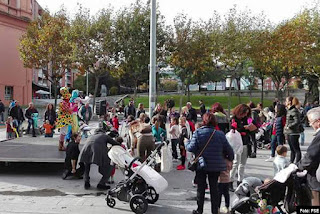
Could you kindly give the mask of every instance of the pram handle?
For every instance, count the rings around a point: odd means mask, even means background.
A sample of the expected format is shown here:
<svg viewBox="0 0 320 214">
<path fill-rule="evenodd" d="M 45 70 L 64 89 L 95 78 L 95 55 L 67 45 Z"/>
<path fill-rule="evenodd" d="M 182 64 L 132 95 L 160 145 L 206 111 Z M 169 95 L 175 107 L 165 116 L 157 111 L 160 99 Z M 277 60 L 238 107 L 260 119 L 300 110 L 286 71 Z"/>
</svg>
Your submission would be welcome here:
<svg viewBox="0 0 320 214">
<path fill-rule="evenodd" d="M 134 162 L 140 159 L 139 157 L 135 157 L 130 163 L 128 167 L 130 170 Z"/>
<path fill-rule="evenodd" d="M 159 150 L 165 143 L 166 142 L 162 142 L 157 144 L 155 145 L 157 145 L 156 150 Z"/>
</svg>

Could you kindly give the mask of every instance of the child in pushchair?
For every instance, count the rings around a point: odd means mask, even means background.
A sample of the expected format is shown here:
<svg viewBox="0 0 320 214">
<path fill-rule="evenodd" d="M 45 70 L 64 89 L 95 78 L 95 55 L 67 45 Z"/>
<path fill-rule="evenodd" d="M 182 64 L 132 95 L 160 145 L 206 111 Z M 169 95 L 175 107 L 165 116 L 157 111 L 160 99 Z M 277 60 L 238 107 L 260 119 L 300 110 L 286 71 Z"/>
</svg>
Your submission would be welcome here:
<svg viewBox="0 0 320 214">
<path fill-rule="evenodd" d="M 298 173 L 291 171 L 286 168 L 277 174 L 274 179 L 265 182 L 260 186 L 256 187 L 254 190 L 249 192 L 250 196 L 242 198 L 236 201 L 232 206 L 231 213 L 255 213 L 256 211 L 259 213 L 293 213 L 296 209 L 297 206 L 311 206 L 311 194 L 306 182 L 304 174 Z M 265 207 L 261 207 L 259 202 L 265 199 Z M 283 204 L 286 212 L 283 211 L 282 206 Z M 268 204 L 268 211 L 266 209 Z M 286 173 L 281 173 L 283 171 Z"/>
<path fill-rule="evenodd" d="M 109 190 L 106 200 L 109 207 L 114 207 L 116 203 L 115 198 L 119 199 L 121 201 L 130 202 L 130 207 L 133 212 L 141 214 L 146 212 L 148 208 L 148 203 L 154 203 L 159 199 L 159 194 L 167 188 L 168 184 L 166 180 L 159 174 L 153 169 L 149 166 L 154 162 L 158 150 L 163 146 L 163 142 L 157 146 L 157 147 L 147 159 L 142 163 L 139 161 L 139 158 L 133 158 L 128 151 L 127 151 L 120 146 L 113 146 L 108 153 L 108 155 L 114 164 L 115 164 L 125 173 L 126 179 L 118 183 L 115 188 Z"/>
</svg>

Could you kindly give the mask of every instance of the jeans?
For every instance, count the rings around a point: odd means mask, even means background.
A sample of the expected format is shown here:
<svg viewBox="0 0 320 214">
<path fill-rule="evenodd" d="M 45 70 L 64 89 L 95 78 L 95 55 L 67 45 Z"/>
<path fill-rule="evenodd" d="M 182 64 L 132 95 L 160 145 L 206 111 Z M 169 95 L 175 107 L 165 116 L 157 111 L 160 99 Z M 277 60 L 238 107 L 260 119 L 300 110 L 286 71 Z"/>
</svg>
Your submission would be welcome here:
<svg viewBox="0 0 320 214">
<path fill-rule="evenodd" d="M 28 122 L 27 133 L 31 132 L 30 131 L 31 125 L 32 127 L 32 135 L 35 136 L 34 121 L 33 119 L 28 119 Z"/>
<path fill-rule="evenodd" d="M 296 163 L 300 161 L 301 159 L 301 152 L 299 143 L 299 139 L 300 135 L 298 134 L 296 135 L 288 135 L 288 141 L 290 148 L 291 153 L 290 158 L 291 163 Z"/>
<path fill-rule="evenodd" d="M 305 133 L 303 132 L 301 133 L 300 134 L 300 144 L 303 146 L 305 142 Z"/>
<path fill-rule="evenodd" d="M 221 206 L 222 196 L 223 195 L 225 199 L 225 205 L 228 209 L 230 205 L 229 185 L 229 183 L 218 183 L 218 195 L 219 193 L 218 207 L 220 207 Z"/>
<path fill-rule="evenodd" d="M 197 204 L 198 206 L 197 210 L 199 213 L 203 213 L 203 209 L 205 196 L 206 180 L 208 176 L 208 178 L 210 187 L 211 210 L 212 214 L 218 214 L 218 210 L 219 206 L 218 201 L 218 178 L 220 174 L 220 172 L 211 172 L 205 171 L 199 170 L 201 171 L 197 171 L 197 184 L 198 182 L 197 190 Z"/>
<path fill-rule="evenodd" d="M 177 146 L 179 142 L 179 140 L 177 139 L 171 139 L 172 153 L 173 158 L 176 159 L 178 158 L 177 151 Z"/>
<path fill-rule="evenodd" d="M 244 145 L 243 148 L 243 152 L 240 154 L 235 154 L 235 158 L 233 162 L 233 166 L 232 169 L 230 173 L 230 177 L 231 181 L 234 181 L 235 179 L 236 172 L 238 172 L 238 181 L 242 181 L 244 177 L 244 173 L 245 167 L 248 157 L 248 149 L 247 145 Z"/>
<path fill-rule="evenodd" d="M 19 120 L 15 119 L 13 121 L 14 129 L 15 127 L 17 132 L 20 136 L 20 127 L 22 123 L 22 121 L 17 121 Z"/>
<path fill-rule="evenodd" d="M 279 145 L 283 145 L 284 143 L 284 135 L 275 135 L 277 136 L 272 136 L 271 145 L 271 157 L 275 157 L 276 146 L 277 147 Z"/>
<path fill-rule="evenodd" d="M 99 166 L 98 170 L 99 172 L 102 176 L 101 181 L 100 179 L 99 184 L 104 185 L 106 185 L 106 183 L 111 175 L 111 173 L 113 168 L 110 164 L 109 166 Z M 84 178 L 85 182 L 90 182 L 90 178 L 89 173 L 90 175 L 90 169 L 91 163 L 86 163 L 84 164 L 85 168 L 84 173 Z"/>
</svg>

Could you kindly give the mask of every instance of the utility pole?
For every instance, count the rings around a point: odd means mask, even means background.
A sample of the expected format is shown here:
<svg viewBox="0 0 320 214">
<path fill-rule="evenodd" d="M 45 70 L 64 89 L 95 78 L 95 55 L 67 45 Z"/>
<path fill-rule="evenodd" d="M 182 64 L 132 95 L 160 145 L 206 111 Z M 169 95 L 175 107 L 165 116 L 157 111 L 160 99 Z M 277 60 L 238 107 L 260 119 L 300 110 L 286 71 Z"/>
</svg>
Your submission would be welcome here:
<svg viewBox="0 0 320 214">
<path fill-rule="evenodd" d="M 150 29 L 150 65 L 149 84 L 149 116 L 151 117 L 153 111 L 155 107 L 156 95 L 156 0 L 152 0 L 151 3 L 151 10 Z"/>
</svg>

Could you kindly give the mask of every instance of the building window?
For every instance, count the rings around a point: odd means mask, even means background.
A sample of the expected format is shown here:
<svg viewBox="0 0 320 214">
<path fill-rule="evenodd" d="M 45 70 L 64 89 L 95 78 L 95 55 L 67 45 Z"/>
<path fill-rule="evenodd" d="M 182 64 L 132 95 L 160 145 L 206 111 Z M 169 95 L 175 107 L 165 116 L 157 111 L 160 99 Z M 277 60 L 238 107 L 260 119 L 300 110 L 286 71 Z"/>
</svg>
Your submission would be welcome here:
<svg viewBox="0 0 320 214">
<path fill-rule="evenodd" d="M 13 100 L 13 87 L 11 86 L 5 86 L 5 100 Z"/>
</svg>

